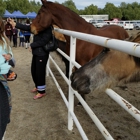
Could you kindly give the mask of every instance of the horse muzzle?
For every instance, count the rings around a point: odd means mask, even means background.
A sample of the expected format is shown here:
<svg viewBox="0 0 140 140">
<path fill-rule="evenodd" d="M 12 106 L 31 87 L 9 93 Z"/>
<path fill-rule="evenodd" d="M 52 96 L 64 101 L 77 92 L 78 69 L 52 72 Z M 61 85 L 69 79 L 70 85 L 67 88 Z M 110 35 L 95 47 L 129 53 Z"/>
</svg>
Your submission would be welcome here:
<svg viewBox="0 0 140 140">
<path fill-rule="evenodd" d="M 31 32 L 36 35 L 37 33 L 38 35 L 38 32 L 35 26 L 31 25 Z"/>
<path fill-rule="evenodd" d="M 71 81 L 71 85 L 74 90 L 75 90 L 80 94 L 89 94 L 91 92 L 90 87 L 90 78 L 85 75 L 83 76 L 81 76 L 75 73 L 71 73 L 73 74 L 70 76 Z"/>
</svg>

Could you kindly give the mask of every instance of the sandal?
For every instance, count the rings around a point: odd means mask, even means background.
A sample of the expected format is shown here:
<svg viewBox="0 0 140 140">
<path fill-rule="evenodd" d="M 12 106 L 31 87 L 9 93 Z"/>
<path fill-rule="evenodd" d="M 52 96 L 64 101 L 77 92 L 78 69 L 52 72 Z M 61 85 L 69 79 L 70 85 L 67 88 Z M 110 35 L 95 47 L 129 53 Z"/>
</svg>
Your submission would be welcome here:
<svg viewBox="0 0 140 140">
<path fill-rule="evenodd" d="M 33 93 L 37 92 L 37 88 L 34 88 L 30 91 Z"/>
<path fill-rule="evenodd" d="M 47 94 L 45 93 L 42 94 L 38 93 L 34 96 L 34 98 L 32 99 L 36 100 L 34 99 L 38 99 L 43 97 Z"/>
</svg>

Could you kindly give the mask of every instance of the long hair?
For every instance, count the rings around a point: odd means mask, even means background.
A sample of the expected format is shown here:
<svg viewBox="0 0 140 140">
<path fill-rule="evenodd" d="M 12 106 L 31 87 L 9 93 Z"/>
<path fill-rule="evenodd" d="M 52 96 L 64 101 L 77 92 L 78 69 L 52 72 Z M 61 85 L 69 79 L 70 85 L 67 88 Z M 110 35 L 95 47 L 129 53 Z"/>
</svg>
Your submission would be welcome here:
<svg viewBox="0 0 140 140">
<path fill-rule="evenodd" d="M 8 51 L 9 51 L 10 43 L 9 39 L 6 37 L 5 32 L 5 25 L 1 17 L 0 18 L 0 46 L 1 44 L 3 48 L 4 47 L 4 43 L 5 43 L 3 39 L 4 38 L 6 42 L 6 46 Z"/>
</svg>

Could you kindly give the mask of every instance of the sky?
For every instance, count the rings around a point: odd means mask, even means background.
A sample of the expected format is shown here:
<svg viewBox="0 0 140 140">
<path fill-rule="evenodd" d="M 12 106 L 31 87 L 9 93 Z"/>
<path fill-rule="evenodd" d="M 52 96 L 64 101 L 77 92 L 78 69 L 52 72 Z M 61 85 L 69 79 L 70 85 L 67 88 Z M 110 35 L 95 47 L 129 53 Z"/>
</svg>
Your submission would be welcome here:
<svg viewBox="0 0 140 140">
<path fill-rule="evenodd" d="M 140 5 L 140 1 L 138 0 L 127 0 L 127 2 L 123 0 L 73 0 L 73 1 L 75 4 L 77 8 L 77 9 L 81 10 L 79 9 L 83 9 L 88 6 L 92 4 L 97 6 L 99 8 L 104 8 L 107 2 L 109 3 L 113 3 L 116 7 L 120 6 L 120 3 L 123 2 L 132 4 L 134 2 L 138 2 Z M 48 0 L 53 2 L 57 1 L 61 4 L 62 3 L 68 0 Z M 34 0 L 37 2 L 38 1 L 42 1 L 40 0 Z"/>
</svg>

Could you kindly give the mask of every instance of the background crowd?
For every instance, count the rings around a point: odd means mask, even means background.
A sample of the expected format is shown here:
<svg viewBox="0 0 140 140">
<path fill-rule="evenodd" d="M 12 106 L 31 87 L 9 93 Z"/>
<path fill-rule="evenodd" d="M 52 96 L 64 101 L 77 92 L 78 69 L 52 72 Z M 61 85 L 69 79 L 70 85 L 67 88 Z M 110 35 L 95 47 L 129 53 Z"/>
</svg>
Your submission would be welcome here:
<svg viewBox="0 0 140 140">
<path fill-rule="evenodd" d="M 23 31 L 11 26 L 11 24 L 8 24 L 10 23 L 6 21 L 5 26 L 5 33 L 8 38 L 9 38 L 11 45 L 11 46 L 16 47 L 25 47 L 27 49 L 30 45 L 31 33 L 26 31 Z M 31 20 L 27 19 L 25 25 L 30 25 L 30 21 Z"/>
</svg>

